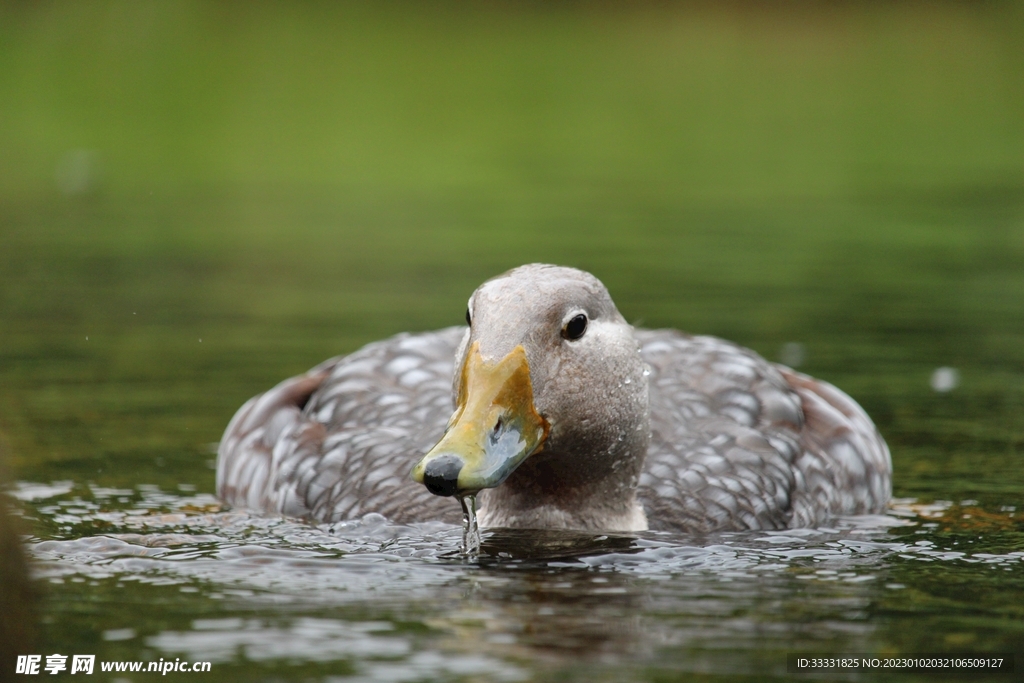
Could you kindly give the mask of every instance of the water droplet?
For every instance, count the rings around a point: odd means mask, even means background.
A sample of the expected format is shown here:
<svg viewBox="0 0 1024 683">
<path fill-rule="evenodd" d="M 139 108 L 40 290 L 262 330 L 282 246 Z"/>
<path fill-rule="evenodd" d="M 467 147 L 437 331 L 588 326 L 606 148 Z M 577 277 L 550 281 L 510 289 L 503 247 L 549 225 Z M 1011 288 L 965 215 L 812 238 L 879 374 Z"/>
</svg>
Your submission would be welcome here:
<svg viewBox="0 0 1024 683">
<path fill-rule="evenodd" d="M 460 504 L 464 513 L 464 521 L 462 545 L 461 551 L 463 555 L 474 559 L 479 553 L 481 542 L 481 537 L 476 516 L 476 504 L 475 495 L 469 495 L 467 496 L 459 496 Z"/>
<path fill-rule="evenodd" d="M 960 378 L 958 370 L 955 368 L 943 366 L 934 370 L 930 379 L 930 386 L 935 392 L 945 393 L 955 389 L 959 384 Z"/>
<path fill-rule="evenodd" d="M 631 384 L 631 380 L 630 378 L 626 378 L 623 383 L 627 385 Z"/>
</svg>

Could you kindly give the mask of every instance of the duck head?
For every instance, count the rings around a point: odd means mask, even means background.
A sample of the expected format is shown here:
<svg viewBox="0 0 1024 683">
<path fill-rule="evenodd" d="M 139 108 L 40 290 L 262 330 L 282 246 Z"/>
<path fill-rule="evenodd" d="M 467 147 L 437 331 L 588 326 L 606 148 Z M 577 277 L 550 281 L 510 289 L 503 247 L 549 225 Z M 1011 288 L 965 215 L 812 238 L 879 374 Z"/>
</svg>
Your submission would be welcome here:
<svg viewBox="0 0 1024 683">
<path fill-rule="evenodd" d="M 634 494 L 649 440 L 648 374 L 630 325 L 622 317 L 602 283 L 591 274 L 569 268 L 535 264 L 520 267 L 484 283 L 470 298 L 467 316 L 469 326 L 457 353 L 453 386 L 454 412 L 440 441 L 414 466 L 411 477 L 439 496 L 471 495 L 488 489 L 480 514 L 483 525 L 626 529 L 645 528 L 646 524 Z"/>
</svg>

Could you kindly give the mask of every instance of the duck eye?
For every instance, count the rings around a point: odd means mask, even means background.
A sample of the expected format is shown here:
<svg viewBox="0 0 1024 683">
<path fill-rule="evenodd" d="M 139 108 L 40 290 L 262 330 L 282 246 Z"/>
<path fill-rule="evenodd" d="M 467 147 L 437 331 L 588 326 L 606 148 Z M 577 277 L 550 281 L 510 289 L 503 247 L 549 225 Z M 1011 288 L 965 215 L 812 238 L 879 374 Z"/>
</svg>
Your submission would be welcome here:
<svg viewBox="0 0 1024 683">
<path fill-rule="evenodd" d="M 577 340 L 583 336 L 587 328 L 588 322 L 586 315 L 582 314 L 578 314 L 568 321 L 563 328 L 562 333 L 563 338 L 570 340 Z"/>
<path fill-rule="evenodd" d="M 471 326 L 471 316 L 469 308 L 467 308 L 465 316 L 466 322 L 468 326 Z"/>
</svg>

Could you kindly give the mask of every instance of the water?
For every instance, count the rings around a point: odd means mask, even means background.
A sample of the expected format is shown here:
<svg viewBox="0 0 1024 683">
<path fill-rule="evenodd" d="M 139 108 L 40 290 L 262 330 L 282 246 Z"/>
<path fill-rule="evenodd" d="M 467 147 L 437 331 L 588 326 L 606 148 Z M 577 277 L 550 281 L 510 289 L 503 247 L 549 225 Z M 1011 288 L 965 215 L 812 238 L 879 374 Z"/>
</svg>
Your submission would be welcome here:
<svg viewBox="0 0 1024 683">
<path fill-rule="evenodd" d="M 462 553 L 469 558 L 474 558 L 479 552 L 482 541 L 477 520 L 476 501 L 476 495 L 470 495 L 466 496 L 459 496 L 459 502 L 463 512 L 464 519 L 462 549 Z"/>
<path fill-rule="evenodd" d="M 0 441 L 39 595 L 32 653 L 95 654 L 100 661 L 211 661 L 212 674 L 167 674 L 167 680 L 281 681 L 562 681 L 787 680 L 786 653 L 1015 653 L 1024 668 L 1024 151 L 1020 3 L 707 3 L 403 5 L 237 4 L 95 2 L 0 7 Z M 892 447 L 896 500 L 885 516 L 836 520 L 830 528 L 695 537 L 482 531 L 476 553 L 461 528 L 432 522 L 400 527 L 374 515 L 330 527 L 224 509 L 214 498 L 214 446 L 234 411 L 249 397 L 328 358 L 398 332 L 460 325 L 471 290 L 490 276 L 535 260 L 577 266 L 599 275 L 630 323 L 723 336 L 834 383 L 862 403 Z M 825 679 L 930 680 L 928 674 L 834 675 Z M 153 680 L 153 674 L 96 673 L 96 680 Z"/>
<path fill-rule="evenodd" d="M 376 514 L 330 526 L 224 510 L 211 495 L 161 491 L 154 485 L 125 489 L 21 483 L 15 493 L 48 534 L 29 539 L 37 573 L 51 595 L 46 620 L 52 646 L 67 653 L 93 653 L 104 659 L 211 661 L 219 680 L 269 675 L 383 681 L 456 680 L 656 680 L 667 671 L 785 678 L 787 652 L 882 653 L 913 651 L 1021 652 L 1015 597 L 1024 586 L 1024 552 L 1017 510 L 984 511 L 967 503 L 895 501 L 888 515 L 837 519 L 829 528 L 718 534 L 699 538 L 659 533 L 596 536 L 562 532 L 485 531 L 478 553 L 466 557 L 462 528 L 438 523 L 397 526 Z"/>
</svg>

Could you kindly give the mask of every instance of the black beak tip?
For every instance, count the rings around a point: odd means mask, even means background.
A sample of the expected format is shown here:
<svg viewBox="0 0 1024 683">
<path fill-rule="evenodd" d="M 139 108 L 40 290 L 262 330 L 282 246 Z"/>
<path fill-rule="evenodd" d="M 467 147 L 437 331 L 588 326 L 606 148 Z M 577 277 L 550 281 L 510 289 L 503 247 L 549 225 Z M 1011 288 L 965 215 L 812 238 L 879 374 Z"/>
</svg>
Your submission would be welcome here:
<svg viewBox="0 0 1024 683">
<path fill-rule="evenodd" d="M 455 455 L 442 455 L 432 460 L 424 466 L 423 483 L 431 493 L 440 496 L 454 496 L 458 491 L 458 477 L 464 465 L 463 461 Z"/>
</svg>

